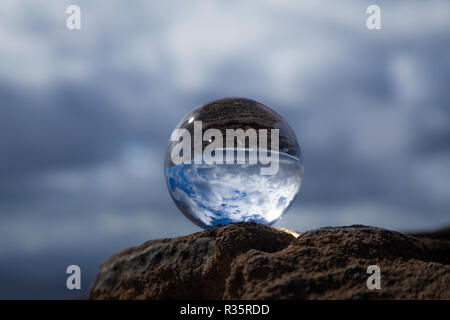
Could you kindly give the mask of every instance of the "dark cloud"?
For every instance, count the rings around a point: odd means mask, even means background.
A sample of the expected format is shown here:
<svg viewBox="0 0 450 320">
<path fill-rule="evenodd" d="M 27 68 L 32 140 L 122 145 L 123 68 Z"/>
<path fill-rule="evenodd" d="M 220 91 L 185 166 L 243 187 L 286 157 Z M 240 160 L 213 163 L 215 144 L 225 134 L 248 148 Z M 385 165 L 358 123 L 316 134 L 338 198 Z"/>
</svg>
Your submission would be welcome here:
<svg viewBox="0 0 450 320">
<path fill-rule="evenodd" d="M 30 94 L 24 88 L 21 92 L 17 87 L 11 90 L 4 87 L 0 90 L 9 94 L 2 96 L 2 107 L 0 111 L 0 125 L 2 129 L 2 136 L 0 140 L 0 149 L 3 156 L 0 160 L 0 172 L 3 178 L 7 175 L 21 175 L 50 170 L 87 165 L 101 161 L 116 155 L 124 137 L 124 126 L 119 115 L 114 109 L 114 104 L 103 94 L 95 92 L 95 88 L 78 87 L 65 84 L 55 88 L 49 93 Z"/>
<path fill-rule="evenodd" d="M 175 1 L 153 3 L 141 1 L 132 7 L 121 2 L 79 1 L 86 19 L 80 32 L 68 32 L 64 26 L 65 3 L 43 4 L 29 1 L 26 10 L 14 2 L 2 2 L 0 12 L 8 12 L 8 18 L 0 19 L 0 129 L 0 279 L 0 298 L 70 298 L 85 294 L 99 262 L 115 250 L 140 243 L 150 238 L 181 235 L 199 230 L 178 212 L 167 191 L 163 174 L 163 158 L 169 135 L 180 119 L 193 108 L 213 99 L 228 96 L 243 96 L 258 100 L 274 108 L 289 122 L 299 139 L 305 157 L 305 175 L 300 195 L 280 225 L 300 230 L 327 225 L 362 223 L 403 230 L 434 228 L 448 222 L 450 95 L 447 88 L 450 78 L 449 5 L 446 1 L 422 2 L 382 1 L 383 29 L 372 33 L 365 28 L 365 4 L 326 2 L 318 6 L 289 1 L 261 4 L 260 11 L 240 2 L 232 6 L 217 2 L 194 2 L 187 7 Z M 65 290 L 65 266 L 78 263 L 86 276 L 81 294 Z M 430 14 L 419 15 L 426 8 Z"/>
</svg>

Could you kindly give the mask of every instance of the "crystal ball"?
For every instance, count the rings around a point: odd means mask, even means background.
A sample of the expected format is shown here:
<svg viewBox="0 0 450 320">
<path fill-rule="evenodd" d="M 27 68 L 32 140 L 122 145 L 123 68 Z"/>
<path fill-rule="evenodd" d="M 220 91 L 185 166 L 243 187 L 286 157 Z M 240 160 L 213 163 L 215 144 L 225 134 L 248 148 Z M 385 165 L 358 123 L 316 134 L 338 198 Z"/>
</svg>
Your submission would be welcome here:
<svg viewBox="0 0 450 320">
<path fill-rule="evenodd" d="M 301 185 L 303 168 L 303 159 L 300 147 L 293 131 L 286 121 L 277 113 L 267 106 L 254 100 L 243 98 L 225 98 L 209 102 L 193 110 L 182 119 L 172 133 L 167 148 L 164 165 L 166 181 L 170 195 L 181 212 L 192 222 L 205 229 L 209 229 L 219 224 L 224 225 L 234 222 L 255 222 L 270 225 L 282 218 L 298 194 Z"/>
</svg>

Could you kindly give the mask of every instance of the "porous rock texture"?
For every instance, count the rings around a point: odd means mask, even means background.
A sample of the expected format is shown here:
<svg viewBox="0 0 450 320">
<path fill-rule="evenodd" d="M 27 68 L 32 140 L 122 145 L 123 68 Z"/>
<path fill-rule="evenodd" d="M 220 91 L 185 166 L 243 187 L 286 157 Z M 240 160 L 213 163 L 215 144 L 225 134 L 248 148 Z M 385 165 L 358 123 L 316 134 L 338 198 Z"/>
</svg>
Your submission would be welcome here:
<svg viewBox="0 0 450 320">
<path fill-rule="evenodd" d="M 139 246 L 126 249 L 114 254 L 101 264 L 99 273 L 90 287 L 89 299 L 450 299 L 450 241 L 447 236 L 436 238 L 429 234 L 408 235 L 383 229 L 358 225 L 346 227 L 323 228 L 306 232 L 297 236 L 283 230 L 254 223 L 236 223 L 182 237 L 148 241 Z M 381 271 L 381 289 L 368 289 L 366 283 L 369 276 L 366 269 L 370 265 L 378 265 Z"/>
</svg>

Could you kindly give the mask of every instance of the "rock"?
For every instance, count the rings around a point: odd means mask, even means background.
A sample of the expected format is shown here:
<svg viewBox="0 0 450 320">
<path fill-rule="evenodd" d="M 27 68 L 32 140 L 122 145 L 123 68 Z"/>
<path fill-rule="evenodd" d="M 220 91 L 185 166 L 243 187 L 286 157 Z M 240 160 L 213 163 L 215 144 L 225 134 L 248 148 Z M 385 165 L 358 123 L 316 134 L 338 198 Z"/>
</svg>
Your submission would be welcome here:
<svg viewBox="0 0 450 320">
<path fill-rule="evenodd" d="M 377 228 L 361 226 L 350 226 L 352 227 L 324 228 L 304 233 L 283 250 L 275 253 L 267 253 L 254 250 L 250 250 L 233 261 L 231 271 L 227 280 L 224 298 L 229 299 L 355 299 L 363 298 L 412 299 L 435 298 L 448 299 L 450 295 L 450 266 L 444 262 L 448 259 L 434 252 L 422 241 L 416 238 L 399 233 Z M 366 284 L 368 276 L 366 272 L 368 265 L 378 265 L 381 270 L 381 290 L 368 290 Z M 447 250 L 450 245 L 447 241 Z"/>
<path fill-rule="evenodd" d="M 238 256 L 252 249 L 261 250 L 261 252 L 277 252 L 288 246 L 294 237 L 286 232 L 278 231 L 273 228 L 253 223 L 241 223 L 215 227 L 211 230 L 171 239 L 153 240 L 148 241 L 139 246 L 126 249 L 114 254 L 100 266 L 100 271 L 93 283 L 90 290 L 90 299 L 222 299 L 226 279 L 230 271 L 232 261 Z"/>
<path fill-rule="evenodd" d="M 430 237 L 420 238 L 378 228 L 361 226 L 326 228 L 310 231 L 295 237 L 296 233 L 253 223 L 239 223 L 215 227 L 214 229 L 182 237 L 148 241 L 139 246 L 126 249 L 114 254 L 101 264 L 99 273 L 90 288 L 90 299 L 360 299 L 450 299 L 450 272 L 449 257 L 450 241 L 445 239 L 434 240 Z M 381 270 L 381 290 L 369 290 L 366 285 L 367 278 L 371 275 L 366 273 L 368 265 L 378 265 Z"/>
</svg>

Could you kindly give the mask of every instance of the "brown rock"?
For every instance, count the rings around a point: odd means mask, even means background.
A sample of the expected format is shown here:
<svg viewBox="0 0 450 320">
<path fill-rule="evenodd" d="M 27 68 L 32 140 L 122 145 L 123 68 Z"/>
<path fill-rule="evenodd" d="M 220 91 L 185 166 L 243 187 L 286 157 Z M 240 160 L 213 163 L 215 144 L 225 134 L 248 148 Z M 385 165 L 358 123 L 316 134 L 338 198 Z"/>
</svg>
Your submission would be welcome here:
<svg viewBox="0 0 450 320">
<path fill-rule="evenodd" d="M 218 226 L 211 230 L 171 239 L 153 240 L 148 241 L 137 247 L 128 248 L 114 254 L 100 266 L 100 271 L 93 283 L 90 290 L 90 299 L 219 299 L 223 296 L 225 281 L 230 271 L 231 263 L 237 256 L 246 252 L 251 249 L 261 250 L 261 252 L 276 252 L 289 245 L 294 237 L 289 234 L 270 227 L 254 223 L 241 223 L 224 226 Z"/>
<path fill-rule="evenodd" d="M 295 238 L 291 233 L 254 223 L 239 223 L 225 226 L 218 226 L 211 230 L 173 239 L 151 240 L 137 247 L 125 249 L 113 255 L 100 266 L 100 271 L 90 289 L 90 299 L 305 299 L 383 299 L 450 299 L 450 270 L 448 253 L 450 241 L 427 238 L 422 239 L 378 228 L 360 226 L 324 228 L 307 232 Z M 367 266 L 377 264 L 381 270 L 381 290 L 367 290 L 366 281 L 370 275 L 366 273 Z"/>
</svg>

